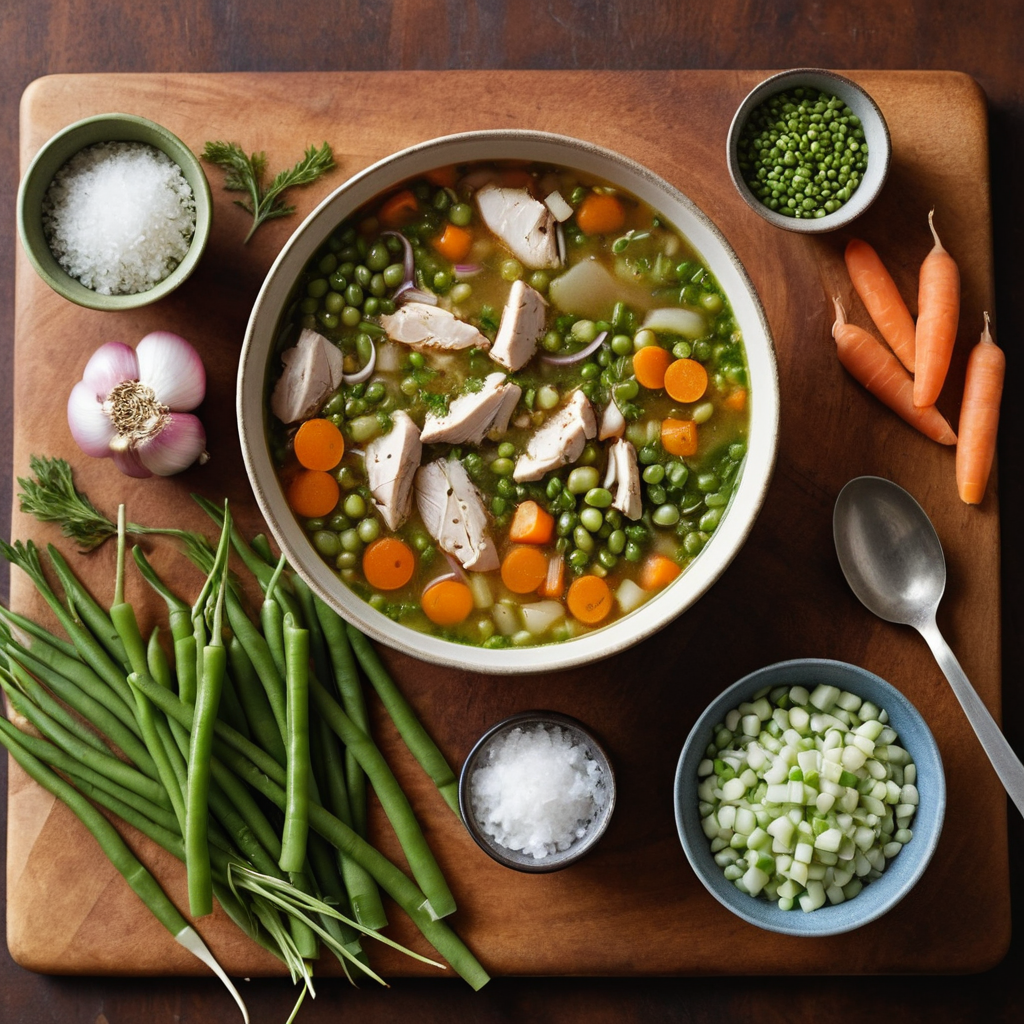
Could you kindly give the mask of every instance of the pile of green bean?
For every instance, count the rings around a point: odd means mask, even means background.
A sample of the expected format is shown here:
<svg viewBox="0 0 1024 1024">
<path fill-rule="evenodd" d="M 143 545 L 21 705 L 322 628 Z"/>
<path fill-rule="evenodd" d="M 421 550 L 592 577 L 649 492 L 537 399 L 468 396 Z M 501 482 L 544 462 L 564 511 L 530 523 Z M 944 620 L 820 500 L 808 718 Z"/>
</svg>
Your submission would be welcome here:
<svg viewBox="0 0 1024 1024">
<path fill-rule="evenodd" d="M 446 962 L 475 989 L 488 981 L 484 968 L 442 919 L 455 911 L 455 901 L 405 794 L 371 736 L 361 671 L 376 691 L 405 743 L 458 815 L 457 783 L 453 772 L 365 638 L 312 593 L 259 538 L 249 545 L 234 526 L 227 509 L 196 498 L 221 528 L 215 549 L 202 535 L 167 530 L 183 539 L 187 556 L 208 575 L 198 598 L 191 606 L 164 584 L 138 546 L 131 550 L 139 572 L 167 604 L 170 655 L 157 627 L 145 638 L 124 595 L 126 525 L 119 515 L 117 574 L 113 603 L 107 611 L 97 602 L 54 546 L 46 553 L 58 586 L 52 586 L 34 543 L 0 541 L 0 553 L 28 574 L 68 637 L 61 638 L 27 618 L 0 606 L 0 683 L 12 709 L 40 733 L 32 736 L 0 717 L 0 740 L 29 775 L 67 804 L 96 836 L 104 851 L 163 925 L 192 950 L 203 943 L 95 805 L 106 808 L 186 863 L 191 918 L 211 913 L 214 899 L 250 937 L 281 958 L 311 989 L 309 964 L 325 946 L 338 957 L 349 977 L 375 977 L 360 941 L 365 934 L 395 946 L 378 933 L 387 923 L 381 890 L 403 909 Z M 412 879 L 366 841 L 368 787 L 374 790 L 401 843 Z M 227 568 L 232 548 L 264 593 L 257 624 L 247 610 L 242 587 Z M 209 952 L 203 957 L 239 998 Z"/>
</svg>

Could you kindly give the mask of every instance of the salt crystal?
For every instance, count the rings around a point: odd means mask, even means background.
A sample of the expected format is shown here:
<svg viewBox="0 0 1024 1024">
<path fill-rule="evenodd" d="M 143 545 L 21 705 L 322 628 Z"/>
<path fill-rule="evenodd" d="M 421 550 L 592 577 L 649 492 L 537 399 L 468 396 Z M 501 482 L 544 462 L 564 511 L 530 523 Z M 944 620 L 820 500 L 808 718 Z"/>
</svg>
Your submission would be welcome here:
<svg viewBox="0 0 1024 1024">
<path fill-rule="evenodd" d="M 575 742 L 570 734 L 557 726 L 536 725 L 525 729 L 518 727 L 492 741 L 486 752 L 486 763 L 472 773 L 470 789 L 474 813 L 482 830 L 501 846 L 540 859 L 565 850 L 586 834 L 588 826 L 608 802 L 609 795 L 601 766 L 587 755 L 585 747 Z"/>
<path fill-rule="evenodd" d="M 186 255 L 196 226 L 195 197 L 179 166 L 163 152 L 145 143 L 115 142 L 92 145 L 75 154 L 57 173 L 44 198 L 42 214 L 44 234 L 55 257 L 67 273 L 101 295 L 134 294 L 149 289 L 168 276 Z"/>
</svg>

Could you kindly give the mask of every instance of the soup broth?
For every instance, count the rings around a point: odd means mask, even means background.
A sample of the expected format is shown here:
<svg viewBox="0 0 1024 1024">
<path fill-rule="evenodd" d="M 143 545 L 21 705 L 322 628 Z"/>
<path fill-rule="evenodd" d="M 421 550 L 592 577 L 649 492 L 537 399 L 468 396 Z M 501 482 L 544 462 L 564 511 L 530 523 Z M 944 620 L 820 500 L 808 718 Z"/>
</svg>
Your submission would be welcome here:
<svg viewBox="0 0 1024 1024">
<path fill-rule="evenodd" d="M 556 642 L 607 624 L 668 586 L 705 547 L 728 507 L 742 470 L 750 416 L 744 344 L 728 301 L 710 269 L 685 238 L 653 210 L 618 187 L 566 168 L 502 163 L 446 167 L 394 188 L 341 223 L 303 271 L 282 324 L 270 371 L 268 433 L 282 485 L 312 544 L 343 582 L 375 608 L 407 626 L 468 644 L 496 647 Z"/>
</svg>

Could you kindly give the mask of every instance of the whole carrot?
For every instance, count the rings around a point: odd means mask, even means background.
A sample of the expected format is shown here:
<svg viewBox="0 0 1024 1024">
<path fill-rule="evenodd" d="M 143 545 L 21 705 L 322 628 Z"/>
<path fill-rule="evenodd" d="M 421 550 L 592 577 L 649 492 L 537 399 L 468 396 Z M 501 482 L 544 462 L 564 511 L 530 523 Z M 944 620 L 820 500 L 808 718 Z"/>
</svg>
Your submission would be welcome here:
<svg viewBox="0 0 1024 1024">
<path fill-rule="evenodd" d="M 841 365 L 863 386 L 907 422 L 933 440 L 947 445 L 956 443 L 956 435 L 940 412 L 933 406 L 921 408 L 915 405 L 913 399 L 913 380 L 893 353 L 871 334 L 858 326 L 847 322 L 844 309 L 839 299 L 834 297 L 836 318 L 832 331 Z"/>
<path fill-rule="evenodd" d="M 934 226 L 933 209 L 929 212 L 928 221 L 935 244 L 922 263 L 919 276 L 918 315 L 916 331 L 916 366 L 914 384 L 914 404 L 921 407 L 934 405 L 942 388 L 950 363 L 957 332 L 960 301 L 960 279 L 957 264 L 951 255 L 944 249 Z"/>
<path fill-rule="evenodd" d="M 985 492 L 995 454 L 999 414 L 1005 374 L 1005 355 L 992 338 L 989 325 L 989 313 L 984 313 L 984 327 L 979 341 L 969 355 L 959 422 L 959 437 L 956 454 L 956 477 L 959 495 L 964 502 L 970 504 L 980 504 Z"/>
<path fill-rule="evenodd" d="M 896 285 L 875 249 L 865 241 L 855 238 L 847 244 L 844 256 L 850 279 L 876 327 L 895 354 L 910 373 L 914 373 L 916 345 L 914 321 Z"/>
</svg>

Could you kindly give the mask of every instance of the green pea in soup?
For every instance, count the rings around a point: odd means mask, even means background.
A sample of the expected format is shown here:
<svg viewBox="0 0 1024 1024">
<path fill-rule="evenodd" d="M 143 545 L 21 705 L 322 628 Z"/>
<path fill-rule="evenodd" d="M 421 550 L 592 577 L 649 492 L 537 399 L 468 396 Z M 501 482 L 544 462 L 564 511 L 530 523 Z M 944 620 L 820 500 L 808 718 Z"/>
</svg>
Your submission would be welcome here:
<svg viewBox="0 0 1024 1024">
<path fill-rule="evenodd" d="M 294 289 L 272 361 L 269 428 L 273 457 L 288 501 L 317 551 L 353 591 L 396 622 L 458 642 L 494 647 L 551 643 L 600 627 L 633 610 L 673 581 L 703 549 L 725 513 L 743 465 L 749 422 L 748 374 L 743 341 L 729 302 L 709 268 L 684 237 L 654 211 L 627 192 L 567 168 L 506 162 L 446 167 L 396 187 L 344 221 L 309 262 Z"/>
</svg>

